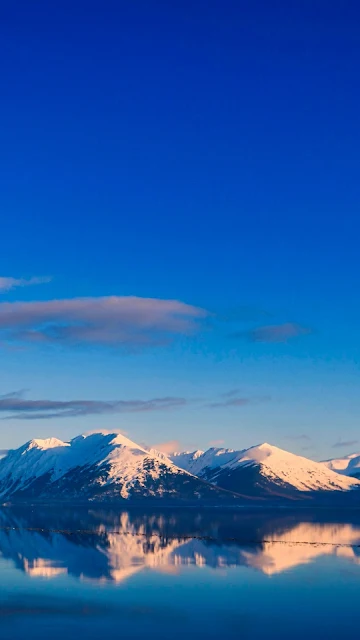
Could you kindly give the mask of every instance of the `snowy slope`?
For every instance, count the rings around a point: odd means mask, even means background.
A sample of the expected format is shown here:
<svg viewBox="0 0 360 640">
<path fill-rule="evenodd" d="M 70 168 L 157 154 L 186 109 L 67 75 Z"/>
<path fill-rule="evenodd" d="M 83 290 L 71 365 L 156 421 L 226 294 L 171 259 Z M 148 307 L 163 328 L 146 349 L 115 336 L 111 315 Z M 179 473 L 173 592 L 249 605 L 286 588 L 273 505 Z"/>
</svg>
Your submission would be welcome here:
<svg viewBox="0 0 360 640">
<path fill-rule="evenodd" d="M 204 452 L 198 451 L 192 453 L 184 453 L 174 454 L 170 457 L 178 466 L 221 487 L 241 493 L 252 494 L 273 493 L 277 492 L 284 493 L 289 491 L 296 492 L 346 491 L 360 486 L 360 482 L 356 479 L 342 476 L 329 469 L 323 464 L 293 454 L 271 445 L 265 443 L 240 451 L 229 449 L 212 448 Z"/>
<path fill-rule="evenodd" d="M 324 461 L 322 464 L 333 471 L 347 476 L 360 476 L 360 453 L 353 453 L 340 458 L 336 458 Z"/>
<path fill-rule="evenodd" d="M 4 501 L 10 499 L 87 499 L 98 500 L 161 497 L 169 499 L 207 499 L 220 500 L 224 492 L 210 485 L 179 468 L 165 457 L 160 457 L 149 452 L 122 435 L 114 433 L 100 432 L 92 434 L 80 436 L 66 443 L 54 438 L 43 440 L 32 440 L 20 448 L 9 452 L 7 456 L 0 460 L 0 499 Z M 225 500 L 233 497 L 225 494 Z"/>
</svg>

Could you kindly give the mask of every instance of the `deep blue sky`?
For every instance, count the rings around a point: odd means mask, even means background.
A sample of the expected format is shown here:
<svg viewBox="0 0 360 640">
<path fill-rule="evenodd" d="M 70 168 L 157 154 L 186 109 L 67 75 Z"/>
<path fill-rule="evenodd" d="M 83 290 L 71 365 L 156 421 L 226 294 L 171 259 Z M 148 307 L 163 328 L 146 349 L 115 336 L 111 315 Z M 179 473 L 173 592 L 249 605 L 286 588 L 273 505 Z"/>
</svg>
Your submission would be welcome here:
<svg viewBox="0 0 360 640">
<path fill-rule="evenodd" d="M 207 446 L 210 441 L 222 439 L 227 446 L 244 447 L 265 440 L 308 456 L 334 456 L 359 447 L 359 355 L 359 270 L 360 12 L 358 2 L 312 1 L 293 2 L 223 1 L 29 1 L 3 2 L 0 11 L 0 52 L 2 63 L 0 114 L 0 183 L 1 231 L 0 277 L 23 278 L 50 276 L 52 282 L 2 291 L 1 303 L 107 296 L 131 296 L 178 300 L 211 313 L 193 336 L 176 335 L 169 344 L 124 351 L 121 345 L 37 343 L 0 334 L 0 395 L 27 388 L 27 400 L 124 400 L 181 397 L 187 401 L 184 407 L 152 412 L 95 415 L 27 421 L 3 412 L 0 447 L 14 446 L 36 435 L 67 438 L 85 430 L 100 427 L 125 429 L 134 440 L 151 443 L 179 440 L 184 446 Z M 277 336 L 300 333 L 282 342 L 253 333 L 269 325 L 279 327 Z M 208 406 L 228 403 L 227 398 L 247 399 L 244 406 Z"/>
</svg>

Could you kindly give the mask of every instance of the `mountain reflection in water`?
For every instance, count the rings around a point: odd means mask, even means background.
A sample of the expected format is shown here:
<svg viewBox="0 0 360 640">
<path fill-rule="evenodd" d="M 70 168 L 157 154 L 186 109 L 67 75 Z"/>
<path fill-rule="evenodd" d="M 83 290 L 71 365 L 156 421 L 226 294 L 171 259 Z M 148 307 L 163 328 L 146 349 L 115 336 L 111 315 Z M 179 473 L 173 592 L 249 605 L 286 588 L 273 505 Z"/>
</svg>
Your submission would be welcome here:
<svg viewBox="0 0 360 640">
<path fill-rule="evenodd" d="M 3 558 L 12 561 L 15 567 L 32 577 L 53 578 L 66 574 L 84 580 L 119 583 L 145 569 L 161 572 L 176 572 L 185 565 L 207 566 L 218 570 L 240 566 L 255 570 L 269 576 L 312 562 L 321 556 L 339 556 L 360 565 L 360 518 L 351 513 L 351 521 L 346 517 L 325 512 L 321 515 L 280 512 L 250 512 L 173 510 L 142 512 L 138 510 L 117 512 L 93 509 L 73 511 L 65 509 L 60 512 L 39 507 L 32 509 L 6 507 L 0 510 L 0 552 Z"/>
</svg>

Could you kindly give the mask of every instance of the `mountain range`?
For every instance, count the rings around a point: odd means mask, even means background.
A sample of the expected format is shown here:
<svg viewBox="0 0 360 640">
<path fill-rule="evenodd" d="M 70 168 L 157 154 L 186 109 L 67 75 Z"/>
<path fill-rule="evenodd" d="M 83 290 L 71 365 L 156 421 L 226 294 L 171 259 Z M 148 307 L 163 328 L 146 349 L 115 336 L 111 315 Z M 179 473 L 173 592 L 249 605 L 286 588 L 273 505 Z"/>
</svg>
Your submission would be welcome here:
<svg viewBox="0 0 360 640">
<path fill-rule="evenodd" d="M 260 503 L 301 500 L 336 501 L 360 500 L 360 480 L 345 473 L 335 461 L 317 462 L 298 456 L 266 443 L 239 451 L 220 448 L 212 448 L 208 450 L 173 454 L 169 456 L 155 450 L 138 445 L 120 433 L 100 432 L 79 436 L 66 443 L 56 438 L 31 440 L 18 449 L 12 450 L 0 460 L 0 501 L 5 502 L 43 502 L 64 501 L 91 502 L 159 500 L 170 502 L 224 505 L 254 501 Z M 350 458 L 348 466 L 355 463 L 356 458 Z"/>
<path fill-rule="evenodd" d="M 300 494 L 346 491 L 359 487 L 360 483 L 357 479 L 338 474 L 325 463 L 319 463 L 283 450 L 267 443 L 238 451 L 232 449 L 212 448 L 204 452 L 198 451 L 190 453 L 176 453 L 170 456 L 171 460 L 178 466 L 219 487 L 251 496 L 269 496 L 295 497 Z"/>
<path fill-rule="evenodd" d="M 122 435 L 115 433 L 100 432 L 87 435 L 81 435 L 68 442 L 64 442 L 55 438 L 32 440 L 18 449 L 10 451 L 0 462 L 0 500 L 41 501 L 65 500 L 88 501 L 136 500 L 160 498 L 168 500 L 213 501 L 233 500 L 235 496 L 229 492 L 225 492 L 211 484 L 178 467 L 163 455 L 143 448 Z"/>
</svg>

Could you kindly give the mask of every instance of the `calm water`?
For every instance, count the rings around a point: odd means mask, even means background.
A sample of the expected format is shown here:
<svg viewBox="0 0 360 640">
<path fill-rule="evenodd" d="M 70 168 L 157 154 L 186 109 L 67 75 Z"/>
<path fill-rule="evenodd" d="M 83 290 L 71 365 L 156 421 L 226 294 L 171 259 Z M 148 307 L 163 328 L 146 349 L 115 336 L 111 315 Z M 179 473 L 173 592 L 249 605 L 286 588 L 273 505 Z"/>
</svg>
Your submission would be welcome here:
<svg viewBox="0 0 360 640">
<path fill-rule="evenodd" d="M 166 510 L 116 512 L 97 509 L 89 510 L 1 508 L 0 514 L 0 640 L 27 638 L 83 638 L 89 640 L 107 636 L 113 638 L 253 638 L 338 638 L 347 634 L 357 637 L 360 584 L 360 515 L 355 512 L 334 514 L 324 511 L 319 514 L 289 512 Z"/>
</svg>

